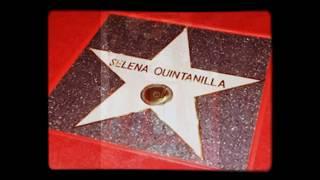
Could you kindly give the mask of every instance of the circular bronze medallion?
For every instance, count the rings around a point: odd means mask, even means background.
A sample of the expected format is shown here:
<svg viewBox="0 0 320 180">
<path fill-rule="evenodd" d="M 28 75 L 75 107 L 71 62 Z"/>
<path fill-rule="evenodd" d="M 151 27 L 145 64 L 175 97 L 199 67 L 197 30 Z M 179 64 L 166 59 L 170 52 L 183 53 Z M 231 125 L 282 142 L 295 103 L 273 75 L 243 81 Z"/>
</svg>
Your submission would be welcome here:
<svg viewBox="0 0 320 180">
<path fill-rule="evenodd" d="M 141 98 L 146 104 L 151 105 L 160 105 L 165 103 L 171 100 L 173 95 L 172 91 L 168 86 L 161 84 L 153 84 L 146 86 L 141 92 Z"/>
</svg>

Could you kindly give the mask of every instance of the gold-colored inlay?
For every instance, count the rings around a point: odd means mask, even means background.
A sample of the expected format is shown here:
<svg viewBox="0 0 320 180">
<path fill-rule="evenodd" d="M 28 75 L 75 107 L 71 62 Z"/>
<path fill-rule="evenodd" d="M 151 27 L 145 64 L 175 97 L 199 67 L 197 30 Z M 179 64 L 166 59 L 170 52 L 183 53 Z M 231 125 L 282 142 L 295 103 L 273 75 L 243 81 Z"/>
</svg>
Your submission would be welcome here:
<svg viewBox="0 0 320 180">
<path fill-rule="evenodd" d="M 167 86 L 162 84 L 153 84 L 146 86 L 141 92 L 141 98 L 146 104 L 151 105 L 160 105 L 165 103 L 171 100 L 173 95 L 173 93 L 171 89 Z"/>
</svg>

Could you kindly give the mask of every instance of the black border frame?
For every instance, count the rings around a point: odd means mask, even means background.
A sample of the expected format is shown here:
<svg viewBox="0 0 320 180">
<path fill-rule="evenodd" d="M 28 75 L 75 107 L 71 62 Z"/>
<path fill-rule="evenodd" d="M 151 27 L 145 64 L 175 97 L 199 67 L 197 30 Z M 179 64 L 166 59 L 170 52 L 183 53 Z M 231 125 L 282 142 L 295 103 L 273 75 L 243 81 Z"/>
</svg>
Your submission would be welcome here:
<svg viewBox="0 0 320 180">
<path fill-rule="evenodd" d="M 31 94 L 39 97 L 40 104 L 29 109 L 33 116 L 38 118 L 30 124 L 35 131 L 32 130 L 31 135 L 40 139 L 40 143 L 34 144 L 36 150 L 29 150 L 31 154 L 35 154 L 38 158 L 40 154 L 40 162 L 35 165 L 49 176 L 59 176 L 62 174 L 82 175 L 95 173 L 100 174 L 141 174 L 141 173 L 155 176 L 162 175 L 184 175 L 189 176 L 195 174 L 214 176 L 244 176 L 263 177 L 261 176 L 269 177 L 280 172 L 280 162 L 286 161 L 290 163 L 290 154 L 285 157 L 280 156 L 279 152 L 289 144 L 283 138 L 285 132 L 281 131 L 286 125 L 287 121 L 278 121 L 286 117 L 281 112 L 284 106 L 283 101 L 278 101 L 279 96 L 283 96 L 288 99 L 285 91 L 277 88 L 283 85 L 283 80 L 287 79 L 287 76 L 278 75 L 282 73 L 285 74 L 284 70 L 285 62 L 277 60 L 284 57 L 279 53 L 282 45 L 278 42 L 279 38 L 279 31 L 274 28 L 278 21 L 274 16 L 278 16 L 274 9 L 271 0 L 227 0 L 207 1 L 209 0 L 187 1 L 182 2 L 177 0 L 165 1 L 167 0 L 145 1 L 139 0 L 139 2 L 135 1 L 113 0 L 104 1 L 100 0 L 49 0 L 46 2 L 37 2 L 40 7 L 37 11 L 29 12 L 33 19 L 27 23 L 32 26 L 29 38 L 31 38 L 30 44 L 31 50 L 29 53 L 32 58 L 28 72 L 31 72 L 32 78 L 31 85 L 37 87 L 40 83 L 40 88 L 34 88 Z M 273 115 L 272 119 L 273 123 L 272 144 L 272 166 L 270 172 L 234 172 L 224 171 L 220 172 L 194 171 L 164 171 L 108 170 L 81 171 L 73 170 L 50 170 L 48 163 L 48 125 L 45 119 L 48 118 L 47 110 L 48 104 L 47 100 L 48 84 L 47 70 L 48 63 L 43 59 L 47 59 L 48 49 L 47 35 L 48 29 L 48 15 L 51 10 L 96 10 L 155 11 L 230 11 L 266 10 L 270 12 L 272 19 L 272 41 L 273 53 L 272 57 L 273 65 L 273 96 L 272 100 L 273 104 Z"/>
</svg>

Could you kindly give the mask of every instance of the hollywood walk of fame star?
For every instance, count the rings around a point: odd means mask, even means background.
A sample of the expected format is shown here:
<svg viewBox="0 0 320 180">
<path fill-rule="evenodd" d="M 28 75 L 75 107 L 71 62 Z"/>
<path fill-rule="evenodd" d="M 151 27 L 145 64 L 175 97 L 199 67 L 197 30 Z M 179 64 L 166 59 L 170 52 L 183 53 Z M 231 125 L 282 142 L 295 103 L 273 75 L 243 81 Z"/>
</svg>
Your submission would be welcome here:
<svg viewBox="0 0 320 180">
<path fill-rule="evenodd" d="M 200 158 L 203 158 L 202 152 L 202 148 L 199 129 L 199 122 L 196 108 L 195 97 L 232 88 L 257 82 L 258 80 L 214 72 L 197 69 L 191 67 L 187 29 L 185 28 L 179 35 L 162 50 L 151 60 L 125 55 L 97 49 L 91 49 L 103 62 L 125 82 L 122 86 L 95 108 L 75 126 L 80 126 L 112 118 L 126 115 L 132 113 L 151 109 L 156 113 L 158 117 L 176 132 L 192 149 Z M 173 94 L 171 100 L 161 104 L 153 105 L 145 103 L 141 97 L 141 93 L 144 88 L 153 84 L 162 84 L 171 89 Z M 163 69 L 169 69 L 181 72 L 186 72 L 192 74 L 196 74 L 203 77 L 211 77 L 219 82 L 224 81 L 224 86 L 211 86 L 195 82 L 191 80 L 185 80 L 156 75 L 158 74 L 154 70 L 160 67 Z M 121 68 L 121 65 L 115 65 L 115 60 L 119 60 L 131 63 L 131 67 Z M 147 66 L 148 70 L 142 68 Z M 138 66 L 140 64 L 144 65 Z"/>
</svg>

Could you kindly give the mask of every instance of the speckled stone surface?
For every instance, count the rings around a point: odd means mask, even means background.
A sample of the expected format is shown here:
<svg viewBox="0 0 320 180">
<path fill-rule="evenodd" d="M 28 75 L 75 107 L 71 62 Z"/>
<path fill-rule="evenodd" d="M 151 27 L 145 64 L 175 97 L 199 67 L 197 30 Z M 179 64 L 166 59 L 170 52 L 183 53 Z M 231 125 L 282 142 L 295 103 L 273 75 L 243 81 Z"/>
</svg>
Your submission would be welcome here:
<svg viewBox="0 0 320 180">
<path fill-rule="evenodd" d="M 139 57 L 147 59 L 151 59 L 176 37 L 184 28 L 181 26 L 173 26 L 169 24 L 142 20 L 140 19 L 129 18 L 122 16 L 114 16 L 116 15 L 110 17 L 95 36 L 91 42 L 89 46 L 96 49 L 107 50 L 117 53 L 122 53 L 128 55 Z"/>
<path fill-rule="evenodd" d="M 200 130 L 204 159 L 200 159 L 192 150 L 172 129 L 161 121 L 151 110 L 147 110 L 78 127 L 74 126 L 100 103 L 120 87 L 124 82 L 87 48 L 94 48 L 112 51 L 118 53 L 145 58 L 150 60 L 168 44 L 182 31 L 184 27 L 171 24 L 162 23 L 113 15 L 106 20 L 106 22 L 66 74 L 48 98 L 49 128 L 89 137 L 99 140 L 125 145 L 131 148 L 149 152 L 164 156 L 179 158 L 191 162 L 231 170 L 242 170 L 246 169 L 253 134 L 258 113 L 266 69 L 271 51 L 271 40 L 237 35 L 188 27 L 188 32 L 191 62 L 192 67 L 202 69 L 262 80 L 260 82 L 198 97 L 196 99 L 196 105 L 198 112 L 200 124 Z"/>
</svg>

